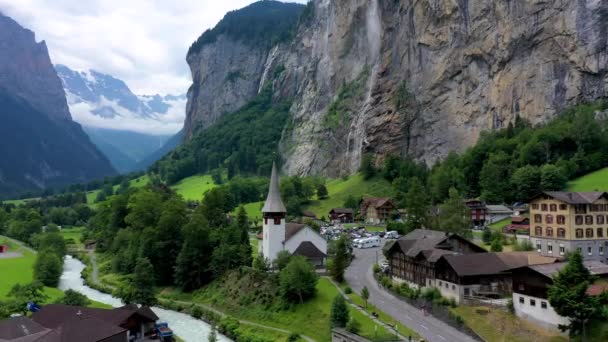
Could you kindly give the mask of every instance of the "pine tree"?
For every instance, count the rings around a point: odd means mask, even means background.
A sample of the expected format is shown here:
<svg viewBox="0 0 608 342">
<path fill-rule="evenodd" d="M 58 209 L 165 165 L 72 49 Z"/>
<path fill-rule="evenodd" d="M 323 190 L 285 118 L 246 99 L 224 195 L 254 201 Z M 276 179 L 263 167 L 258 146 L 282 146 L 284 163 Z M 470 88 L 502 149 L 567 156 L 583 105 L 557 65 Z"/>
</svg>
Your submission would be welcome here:
<svg viewBox="0 0 608 342">
<path fill-rule="evenodd" d="M 349 321 L 349 311 L 348 307 L 344 298 L 341 294 L 338 294 L 333 300 L 330 315 L 331 322 L 331 326 L 335 328 L 344 328 Z"/>
<path fill-rule="evenodd" d="M 333 279 L 340 283 L 344 281 L 344 273 L 347 266 L 350 260 L 350 256 L 347 242 L 345 237 L 341 236 L 336 242 L 335 247 L 335 254 L 330 265 L 330 273 Z"/>
<path fill-rule="evenodd" d="M 125 303 L 134 303 L 151 306 L 155 304 L 156 302 L 154 291 L 155 280 L 154 279 L 154 270 L 152 265 L 148 259 L 144 258 L 139 258 L 137 261 L 134 272 L 133 278 L 128 286 L 123 286 L 117 290 L 117 294 Z"/>
<path fill-rule="evenodd" d="M 328 196 L 328 191 L 325 185 L 323 184 L 319 184 L 316 191 L 318 199 L 326 199 Z"/>
<path fill-rule="evenodd" d="M 463 199 L 455 188 L 451 188 L 449 192 L 449 197 L 445 203 L 440 206 L 439 223 L 439 229 L 446 232 L 455 233 L 464 236 L 470 236 L 470 229 L 472 225 L 470 211 L 466 206 Z"/>
<path fill-rule="evenodd" d="M 211 258 L 209 251 L 212 247 L 207 220 L 199 213 L 194 213 L 190 221 L 184 228 L 184 244 L 176 260 L 175 275 L 175 282 L 183 291 L 190 291 L 199 288 L 208 282 L 211 276 L 209 269 Z"/>
<path fill-rule="evenodd" d="M 370 295 L 369 291 L 367 287 L 363 287 L 361 293 L 362 300 L 363 298 L 365 302 L 365 306 L 367 309 L 367 305 Z"/>
<path fill-rule="evenodd" d="M 407 231 L 423 228 L 428 226 L 428 220 L 430 199 L 426 190 L 422 183 L 417 177 L 412 177 L 409 182 L 409 189 L 405 196 L 405 200 L 407 213 L 407 219 L 406 223 L 407 227 Z"/>
<path fill-rule="evenodd" d="M 597 298 L 587 295 L 587 289 L 594 279 L 589 270 L 584 266 L 582 257 L 579 252 L 575 252 L 569 255 L 567 265 L 553 279 L 553 283 L 548 290 L 548 298 L 551 305 L 557 314 L 569 318 L 571 324 L 558 326 L 563 331 L 568 330 L 571 337 L 583 334 L 586 322 L 599 310 L 599 303 Z"/>
</svg>

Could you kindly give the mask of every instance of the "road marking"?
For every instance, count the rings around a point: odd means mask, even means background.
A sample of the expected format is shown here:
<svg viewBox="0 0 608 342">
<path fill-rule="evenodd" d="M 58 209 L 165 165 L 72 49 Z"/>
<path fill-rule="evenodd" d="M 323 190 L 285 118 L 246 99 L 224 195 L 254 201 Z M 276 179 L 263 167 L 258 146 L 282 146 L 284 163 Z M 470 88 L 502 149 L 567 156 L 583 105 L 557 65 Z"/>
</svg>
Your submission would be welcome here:
<svg viewBox="0 0 608 342">
<path fill-rule="evenodd" d="M 437 335 L 439 338 L 445 341 L 446 339 L 441 335 Z"/>
<path fill-rule="evenodd" d="M 429 328 L 424 325 L 421 324 L 420 327 L 426 330 L 429 330 Z"/>
</svg>

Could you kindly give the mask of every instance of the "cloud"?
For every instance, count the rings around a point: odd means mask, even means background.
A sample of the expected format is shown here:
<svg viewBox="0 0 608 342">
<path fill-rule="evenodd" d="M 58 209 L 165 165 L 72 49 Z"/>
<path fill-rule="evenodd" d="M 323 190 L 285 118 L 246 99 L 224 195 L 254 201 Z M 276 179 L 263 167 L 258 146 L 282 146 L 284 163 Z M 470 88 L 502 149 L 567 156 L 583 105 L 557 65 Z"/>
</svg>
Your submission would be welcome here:
<svg viewBox="0 0 608 342">
<path fill-rule="evenodd" d="M 205 30 L 214 26 L 228 11 L 243 7 L 255 1 L 251 0 L 185 0 L 173 1 L 151 0 L 53 0 L 0 0 L 0 10 L 37 34 L 37 40 L 46 40 L 53 63 L 66 65 L 71 68 L 81 70 L 92 69 L 123 79 L 136 94 L 184 94 L 192 81 L 185 57 L 189 46 Z M 307 0 L 296 0 L 304 4 Z"/>
<path fill-rule="evenodd" d="M 186 104 L 186 100 L 182 99 L 171 101 L 165 101 L 171 106 L 166 114 L 158 115 L 154 118 L 147 119 L 131 112 L 114 101 L 102 97 L 100 102 L 93 104 L 86 102 L 70 103 L 70 111 L 74 120 L 86 126 L 98 128 L 133 131 L 146 134 L 155 135 L 165 135 L 174 134 L 180 130 L 183 126 L 185 108 Z M 105 118 L 92 113 L 96 108 L 108 107 L 113 109 L 118 116 L 111 118 Z"/>
</svg>

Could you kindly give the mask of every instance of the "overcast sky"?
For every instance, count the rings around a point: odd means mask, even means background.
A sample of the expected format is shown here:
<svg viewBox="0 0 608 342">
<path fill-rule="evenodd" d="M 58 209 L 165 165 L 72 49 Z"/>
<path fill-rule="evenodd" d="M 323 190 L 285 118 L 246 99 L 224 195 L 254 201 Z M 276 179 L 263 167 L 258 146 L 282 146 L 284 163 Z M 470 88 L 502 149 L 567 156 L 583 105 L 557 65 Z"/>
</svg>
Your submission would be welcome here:
<svg viewBox="0 0 608 342">
<path fill-rule="evenodd" d="M 135 94 L 184 94 L 192 82 L 185 58 L 188 47 L 205 30 L 214 26 L 228 11 L 243 7 L 255 1 L 251 0 L 0 0 L 0 11 L 18 21 L 21 25 L 34 31 L 38 40 L 46 40 L 53 63 L 62 64 L 77 70 L 92 69 L 112 75 L 125 81 Z M 306 0 L 289 0 L 305 4 Z"/>
</svg>

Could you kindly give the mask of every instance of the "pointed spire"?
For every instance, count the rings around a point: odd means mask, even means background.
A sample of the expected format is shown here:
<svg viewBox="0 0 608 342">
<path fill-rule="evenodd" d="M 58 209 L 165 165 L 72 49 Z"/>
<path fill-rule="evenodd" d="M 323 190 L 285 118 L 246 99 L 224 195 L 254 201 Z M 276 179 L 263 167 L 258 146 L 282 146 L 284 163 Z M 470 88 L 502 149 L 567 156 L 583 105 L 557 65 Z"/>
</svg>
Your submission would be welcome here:
<svg viewBox="0 0 608 342">
<path fill-rule="evenodd" d="M 281 198 L 279 186 L 279 180 L 278 173 L 276 168 L 276 164 L 273 162 L 271 177 L 270 182 L 268 195 L 264 206 L 262 210 L 263 213 L 286 213 L 286 209 Z"/>
</svg>

